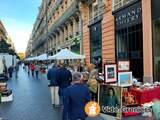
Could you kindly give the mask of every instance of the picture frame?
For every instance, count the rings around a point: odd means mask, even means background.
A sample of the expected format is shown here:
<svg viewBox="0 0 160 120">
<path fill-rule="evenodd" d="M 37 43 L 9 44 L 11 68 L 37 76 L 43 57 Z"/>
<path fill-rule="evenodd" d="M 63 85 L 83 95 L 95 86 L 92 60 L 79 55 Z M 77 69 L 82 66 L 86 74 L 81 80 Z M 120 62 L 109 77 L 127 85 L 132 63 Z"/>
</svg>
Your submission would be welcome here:
<svg viewBox="0 0 160 120">
<path fill-rule="evenodd" d="M 120 110 L 122 107 L 122 91 L 123 91 L 122 87 L 113 85 L 104 84 L 100 84 L 98 88 L 98 104 L 100 105 L 101 109 L 101 114 L 102 114 L 107 117 L 109 117 L 109 116 L 117 119 L 121 119 L 122 117 L 122 111 Z M 110 99 L 110 94 L 109 96 L 111 90 L 112 90 L 113 96 L 111 98 L 112 98 L 114 99 Z M 112 104 L 107 104 L 111 102 L 108 101 L 113 101 L 110 103 L 114 103 Z M 116 111 L 111 111 L 114 110 Z"/>
<path fill-rule="evenodd" d="M 124 87 L 131 86 L 133 82 L 132 72 L 130 71 L 128 72 L 118 72 L 118 85 Z"/>
<path fill-rule="evenodd" d="M 129 107 L 133 106 L 137 106 L 140 105 L 138 98 L 136 97 L 132 91 L 130 91 L 130 87 L 123 87 L 122 92 L 122 106 L 126 106 L 126 107 L 130 106 Z"/>
<path fill-rule="evenodd" d="M 125 71 L 129 71 L 130 69 L 130 62 L 129 61 L 121 60 L 122 61 L 118 61 L 118 71 L 120 72 Z"/>
<path fill-rule="evenodd" d="M 113 83 L 117 82 L 117 65 L 115 64 L 105 64 L 104 67 L 104 72 L 105 74 L 104 75 L 105 83 Z"/>
</svg>

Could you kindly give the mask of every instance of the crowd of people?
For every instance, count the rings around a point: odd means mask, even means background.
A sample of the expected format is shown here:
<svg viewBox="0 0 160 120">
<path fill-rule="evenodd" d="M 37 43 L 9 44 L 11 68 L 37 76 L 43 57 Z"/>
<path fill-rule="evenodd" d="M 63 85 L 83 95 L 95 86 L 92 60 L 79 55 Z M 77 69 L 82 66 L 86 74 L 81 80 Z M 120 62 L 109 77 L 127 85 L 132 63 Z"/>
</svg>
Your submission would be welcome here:
<svg viewBox="0 0 160 120">
<path fill-rule="evenodd" d="M 81 65 L 81 63 L 80 63 L 73 65 L 68 65 L 64 63 L 54 64 L 56 63 L 38 62 L 25 62 L 23 66 L 23 68 L 28 74 L 37 79 L 39 79 L 39 73 L 44 74 L 46 75 L 49 82 L 48 86 L 50 89 L 51 95 L 51 99 L 53 107 L 59 107 L 63 108 L 63 120 L 86 120 L 87 116 L 85 112 L 85 108 L 86 104 L 90 101 L 93 101 L 98 102 L 98 84 L 104 82 L 104 80 L 99 77 L 99 70 L 97 66 L 93 64 L 87 65 L 89 66 Z M 103 98 L 102 102 L 104 106 L 114 107 L 112 106 L 120 106 L 120 103 L 115 93 L 114 89 L 110 87 L 107 92 L 103 97 Z M 12 74 L 14 70 L 15 72 L 15 76 L 18 77 L 18 75 L 19 67 L 20 63 L 17 63 L 15 67 L 11 66 L 8 70 L 10 78 L 12 78 Z M 109 113 L 109 112 L 106 114 L 113 116 L 117 116 L 117 113 Z"/>
<path fill-rule="evenodd" d="M 17 78 L 18 77 L 19 65 L 22 63 L 18 62 L 15 66 L 13 65 L 8 68 L 9 79 L 11 79 L 14 72 L 15 72 L 15 77 Z"/>
<path fill-rule="evenodd" d="M 85 66 L 80 63 L 73 66 L 64 64 L 64 63 L 55 64 L 53 63 L 49 65 L 47 63 L 41 62 L 35 62 L 31 63 L 27 62 L 24 65 L 23 69 L 34 77 L 38 79 L 39 77 L 39 73 L 46 74 L 49 81 L 49 86 L 51 94 L 52 105 L 55 107 L 62 107 L 63 109 L 63 120 L 85 120 L 86 116 L 85 111 L 85 105 L 90 101 L 97 101 L 98 95 L 97 90 L 98 92 L 98 84 L 99 82 L 103 82 L 103 80 L 99 79 L 98 74 L 98 70 L 94 64 L 90 64 L 89 66 Z"/>
<path fill-rule="evenodd" d="M 55 107 L 59 106 L 63 106 L 63 120 L 85 120 L 86 116 L 87 117 L 85 113 L 85 105 L 90 101 L 97 101 L 98 95 L 97 91 L 98 87 L 98 82 L 104 82 L 98 78 L 98 71 L 92 63 L 89 67 L 85 66 L 80 65 L 82 64 L 77 65 L 74 67 L 68 66 L 68 67 L 63 64 L 60 64 L 56 65 L 54 63 L 51 69 L 50 68 L 47 74 L 48 80 L 50 80 L 50 87 L 52 99 L 52 103 Z"/>
</svg>

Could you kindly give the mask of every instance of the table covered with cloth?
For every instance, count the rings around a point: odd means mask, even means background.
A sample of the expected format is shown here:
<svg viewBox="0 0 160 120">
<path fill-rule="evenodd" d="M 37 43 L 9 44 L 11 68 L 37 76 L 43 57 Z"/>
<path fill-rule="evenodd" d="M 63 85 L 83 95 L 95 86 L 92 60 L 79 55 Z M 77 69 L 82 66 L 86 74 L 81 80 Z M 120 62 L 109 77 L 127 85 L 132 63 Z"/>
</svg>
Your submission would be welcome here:
<svg viewBox="0 0 160 120">
<path fill-rule="evenodd" d="M 130 91 L 136 98 L 138 101 L 138 102 L 140 105 L 151 102 L 155 99 L 159 99 L 160 101 L 160 86 L 156 86 L 152 88 L 146 88 L 142 89 L 138 88 L 140 89 L 136 88 L 131 88 Z"/>
</svg>

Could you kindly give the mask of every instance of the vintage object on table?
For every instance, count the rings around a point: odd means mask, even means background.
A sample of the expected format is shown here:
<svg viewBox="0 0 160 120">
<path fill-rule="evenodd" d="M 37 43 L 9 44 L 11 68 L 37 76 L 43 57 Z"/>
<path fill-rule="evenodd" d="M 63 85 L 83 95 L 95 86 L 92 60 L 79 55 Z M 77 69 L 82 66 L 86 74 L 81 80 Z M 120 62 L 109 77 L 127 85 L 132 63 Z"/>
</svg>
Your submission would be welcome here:
<svg viewBox="0 0 160 120">
<path fill-rule="evenodd" d="M 132 73 L 133 72 L 119 72 L 118 75 L 118 85 L 123 87 L 130 86 L 133 84 Z"/>
<path fill-rule="evenodd" d="M 105 82 L 108 83 L 113 83 L 117 82 L 117 65 L 115 64 L 105 64 L 104 69 L 105 75 L 104 73 Z"/>
<path fill-rule="evenodd" d="M 112 116 L 116 118 L 121 119 L 122 115 L 121 111 L 118 110 L 122 107 L 122 87 L 118 86 L 104 84 L 100 84 L 99 88 L 98 101 L 101 108 L 101 113 L 103 114 Z M 112 109 L 113 107 L 114 111 Z"/>
<path fill-rule="evenodd" d="M 123 106 L 134 106 L 139 105 L 138 100 L 136 97 L 136 96 L 133 95 L 128 89 L 129 88 L 123 88 L 123 92 L 122 93 L 123 97 L 122 98 L 122 102 Z"/>
<path fill-rule="evenodd" d="M 129 71 L 130 69 L 130 62 L 128 61 L 118 61 L 118 72 L 120 72 Z"/>
<path fill-rule="evenodd" d="M 0 83 L 0 101 L 2 102 L 6 102 L 13 101 L 13 95 L 12 90 L 8 90 L 7 87 L 7 83 Z"/>
<path fill-rule="evenodd" d="M 136 97 L 138 101 L 141 105 L 147 103 L 151 102 L 155 99 L 156 99 L 160 100 L 160 86 L 153 86 L 151 87 L 146 87 L 140 88 L 134 87 L 130 89 L 130 91 L 135 97 L 136 95 Z"/>
</svg>

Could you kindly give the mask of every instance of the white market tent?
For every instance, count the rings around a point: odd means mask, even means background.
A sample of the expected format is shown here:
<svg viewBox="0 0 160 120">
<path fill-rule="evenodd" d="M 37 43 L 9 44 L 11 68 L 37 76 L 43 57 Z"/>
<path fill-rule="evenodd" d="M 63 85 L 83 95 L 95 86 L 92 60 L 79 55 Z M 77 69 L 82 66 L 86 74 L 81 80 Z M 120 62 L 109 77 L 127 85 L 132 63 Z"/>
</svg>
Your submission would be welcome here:
<svg viewBox="0 0 160 120">
<path fill-rule="evenodd" d="M 52 56 L 49 56 L 49 58 L 50 60 L 55 59 L 59 60 L 72 59 L 83 59 L 86 57 L 83 55 L 81 55 L 74 53 L 67 49 L 62 49 L 61 51 L 56 54 Z"/>
<path fill-rule="evenodd" d="M 41 54 L 41 55 L 29 58 L 26 59 L 26 61 L 30 61 L 39 60 L 48 60 L 48 58 L 47 54 Z"/>
<path fill-rule="evenodd" d="M 24 59 L 27 61 L 31 61 L 38 60 L 38 58 L 36 57 L 33 57 L 29 58 Z"/>
<path fill-rule="evenodd" d="M 48 55 L 46 54 L 42 54 L 38 56 L 37 59 L 38 60 L 48 60 Z"/>
</svg>

